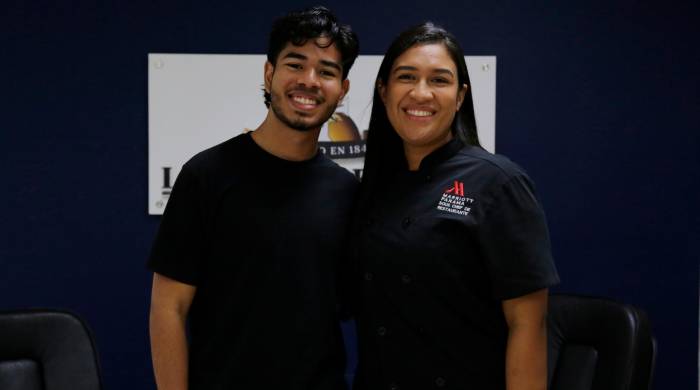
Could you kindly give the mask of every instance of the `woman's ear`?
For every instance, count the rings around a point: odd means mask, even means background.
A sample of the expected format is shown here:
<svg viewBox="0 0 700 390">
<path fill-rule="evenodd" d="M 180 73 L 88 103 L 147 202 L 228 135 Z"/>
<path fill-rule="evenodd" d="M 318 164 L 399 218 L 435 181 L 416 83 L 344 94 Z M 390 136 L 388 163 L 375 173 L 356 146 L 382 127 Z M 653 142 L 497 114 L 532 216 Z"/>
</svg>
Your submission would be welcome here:
<svg viewBox="0 0 700 390">
<path fill-rule="evenodd" d="M 379 95 L 383 103 L 386 103 L 386 88 L 382 80 L 377 80 L 376 84 L 377 90 L 378 88 Z"/>
<path fill-rule="evenodd" d="M 467 84 L 463 84 L 459 91 L 458 90 L 456 111 L 459 111 L 464 100 L 466 93 L 468 89 L 468 85 Z"/>
</svg>

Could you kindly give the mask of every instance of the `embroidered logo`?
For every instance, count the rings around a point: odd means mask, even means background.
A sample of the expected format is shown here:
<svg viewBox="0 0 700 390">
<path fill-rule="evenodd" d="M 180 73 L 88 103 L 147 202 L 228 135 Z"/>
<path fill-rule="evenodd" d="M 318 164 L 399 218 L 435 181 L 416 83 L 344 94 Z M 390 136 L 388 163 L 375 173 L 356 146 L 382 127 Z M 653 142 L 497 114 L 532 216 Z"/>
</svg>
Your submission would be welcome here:
<svg viewBox="0 0 700 390">
<path fill-rule="evenodd" d="M 449 188 L 444 192 L 447 194 L 454 194 L 459 196 L 464 197 L 464 189 L 463 182 L 455 181 L 454 182 L 454 186 L 450 188 Z"/>
<path fill-rule="evenodd" d="M 473 198 L 464 197 L 464 183 L 455 180 L 453 186 L 445 190 L 438 204 L 437 209 L 443 211 L 465 216 L 468 215 L 471 210 L 470 205 L 474 202 Z"/>
</svg>

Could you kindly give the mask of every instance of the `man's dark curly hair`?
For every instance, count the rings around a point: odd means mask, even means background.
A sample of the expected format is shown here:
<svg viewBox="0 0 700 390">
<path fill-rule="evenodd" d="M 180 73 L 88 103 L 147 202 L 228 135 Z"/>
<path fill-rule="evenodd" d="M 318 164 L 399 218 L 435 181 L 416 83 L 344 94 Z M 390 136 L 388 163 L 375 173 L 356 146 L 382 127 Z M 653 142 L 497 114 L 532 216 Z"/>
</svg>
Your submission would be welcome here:
<svg viewBox="0 0 700 390">
<path fill-rule="evenodd" d="M 300 11 L 294 11 L 281 18 L 277 19 L 273 24 L 269 39 L 267 58 L 270 63 L 275 65 L 280 52 L 290 43 L 296 46 L 303 46 L 308 40 L 323 37 L 329 38 L 328 43 L 321 47 L 328 47 L 334 43 L 341 55 L 342 69 L 342 80 L 345 80 L 359 52 L 359 43 L 356 35 L 349 26 L 340 24 L 335 16 L 326 8 L 322 6 L 316 6 Z M 271 98 L 269 92 L 264 91 L 265 104 L 269 108 Z"/>
</svg>

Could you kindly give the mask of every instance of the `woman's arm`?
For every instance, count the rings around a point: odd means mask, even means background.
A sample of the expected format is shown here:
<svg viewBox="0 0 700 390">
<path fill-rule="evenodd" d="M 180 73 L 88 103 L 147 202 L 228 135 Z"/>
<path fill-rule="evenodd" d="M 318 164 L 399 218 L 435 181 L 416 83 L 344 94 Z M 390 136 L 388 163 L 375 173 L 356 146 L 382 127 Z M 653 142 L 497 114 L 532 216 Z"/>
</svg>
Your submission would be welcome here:
<svg viewBox="0 0 700 390">
<path fill-rule="evenodd" d="M 547 344 L 546 317 L 548 290 L 543 289 L 529 294 L 502 302 L 502 307 L 509 330 L 506 355 L 506 390 L 545 390 L 547 386 Z"/>
</svg>

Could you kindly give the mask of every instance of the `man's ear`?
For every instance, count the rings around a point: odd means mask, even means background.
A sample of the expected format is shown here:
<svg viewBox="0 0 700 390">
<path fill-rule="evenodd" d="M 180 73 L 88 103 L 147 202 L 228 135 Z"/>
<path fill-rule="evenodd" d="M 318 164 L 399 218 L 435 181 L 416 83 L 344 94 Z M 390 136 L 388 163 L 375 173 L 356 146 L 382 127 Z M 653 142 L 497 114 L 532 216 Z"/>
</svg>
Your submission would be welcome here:
<svg viewBox="0 0 700 390">
<path fill-rule="evenodd" d="M 266 61 L 264 67 L 264 88 L 267 93 L 271 93 L 271 85 L 272 77 L 274 73 L 274 66 L 268 61 Z"/>
<path fill-rule="evenodd" d="M 464 100 L 466 93 L 468 89 L 468 85 L 464 83 L 458 92 L 457 99 L 457 104 L 456 111 L 459 111 Z"/>
<path fill-rule="evenodd" d="M 350 87 L 350 83 L 349 79 L 346 78 L 346 79 L 342 81 L 341 86 L 341 93 L 339 98 L 339 102 L 341 102 L 348 92 Z"/>
</svg>

